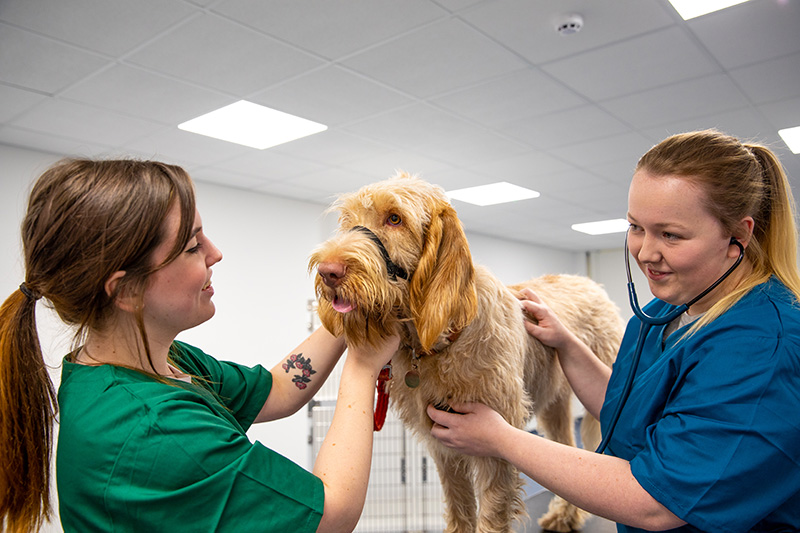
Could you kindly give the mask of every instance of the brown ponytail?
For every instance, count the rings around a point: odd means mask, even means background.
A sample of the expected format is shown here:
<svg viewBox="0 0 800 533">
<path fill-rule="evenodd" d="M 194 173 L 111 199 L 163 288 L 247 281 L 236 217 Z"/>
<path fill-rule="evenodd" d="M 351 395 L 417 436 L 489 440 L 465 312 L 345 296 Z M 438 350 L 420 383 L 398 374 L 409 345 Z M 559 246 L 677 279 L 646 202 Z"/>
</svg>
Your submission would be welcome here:
<svg viewBox="0 0 800 533">
<path fill-rule="evenodd" d="M 35 313 L 36 299 L 44 297 L 64 323 L 75 329 L 73 348 L 78 348 L 89 331 L 102 331 L 114 315 L 115 294 L 106 294 L 105 282 L 116 271 L 126 272 L 117 287 L 142 300 L 148 276 L 177 257 L 190 236 L 195 213 L 194 189 L 188 174 L 179 167 L 152 161 L 68 159 L 58 163 L 43 173 L 32 188 L 26 215 L 22 224 L 22 241 L 25 258 L 25 283 L 7 299 L 0 309 L 0 526 L 13 533 L 37 531 L 52 511 L 49 501 L 50 466 L 53 420 L 57 411 L 57 398 L 45 366 L 36 328 Z M 164 221 L 170 208 L 178 204 L 181 216 L 177 240 L 166 260 L 158 265 L 152 264 L 152 252 L 164 239 Z M 143 322 L 141 301 L 135 316 L 146 358 L 153 366 Z"/>
<path fill-rule="evenodd" d="M 44 519 L 51 515 L 51 507 L 49 502 L 50 460 L 52 448 L 52 424 L 57 411 L 56 394 L 47 372 L 37 335 L 35 320 L 35 299 L 17 290 L 0 306 L 0 414 L 0 518 L 5 530 L 13 533 L 39 530 Z"/>
</svg>

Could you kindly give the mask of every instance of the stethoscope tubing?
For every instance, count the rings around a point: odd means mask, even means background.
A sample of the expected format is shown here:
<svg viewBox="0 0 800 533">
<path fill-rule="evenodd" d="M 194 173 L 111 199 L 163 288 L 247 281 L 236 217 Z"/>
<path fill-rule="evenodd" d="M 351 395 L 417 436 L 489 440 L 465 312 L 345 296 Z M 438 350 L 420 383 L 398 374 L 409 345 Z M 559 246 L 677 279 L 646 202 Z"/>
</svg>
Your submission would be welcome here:
<svg viewBox="0 0 800 533">
<path fill-rule="evenodd" d="M 629 304 L 634 314 L 640 321 L 640 326 L 629 372 L 618 404 L 609 422 L 608 427 L 595 453 L 603 454 L 607 447 L 625 404 L 631 392 L 646 337 L 652 327 L 668 324 L 677 318 L 697 302 L 713 290 L 733 272 L 740 264 L 744 256 L 744 246 L 733 236 L 729 244 L 736 245 L 739 249 L 739 254 L 733 265 L 718 279 L 711 285 L 690 301 L 679 306 L 663 316 L 655 317 L 646 314 L 639 305 L 631 275 L 628 242 L 628 233 L 626 232 L 624 248 Z"/>
</svg>

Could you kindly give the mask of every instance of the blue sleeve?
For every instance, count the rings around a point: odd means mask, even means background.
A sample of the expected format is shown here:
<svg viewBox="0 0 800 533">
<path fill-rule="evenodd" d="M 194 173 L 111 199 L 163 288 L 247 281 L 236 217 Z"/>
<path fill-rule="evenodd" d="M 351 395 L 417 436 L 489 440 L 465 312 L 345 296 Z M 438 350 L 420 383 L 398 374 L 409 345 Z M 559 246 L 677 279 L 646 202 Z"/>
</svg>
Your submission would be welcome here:
<svg viewBox="0 0 800 533">
<path fill-rule="evenodd" d="M 703 530 L 724 532 L 747 531 L 787 500 L 800 492 L 800 418 L 796 415 L 800 400 L 800 362 L 797 345 L 776 334 L 759 336 L 718 329 L 713 337 L 695 346 L 682 369 L 660 419 L 647 429 L 645 446 L 631 461 L 632 472 L 644 489 L 679 517 Z"/>
</svg>

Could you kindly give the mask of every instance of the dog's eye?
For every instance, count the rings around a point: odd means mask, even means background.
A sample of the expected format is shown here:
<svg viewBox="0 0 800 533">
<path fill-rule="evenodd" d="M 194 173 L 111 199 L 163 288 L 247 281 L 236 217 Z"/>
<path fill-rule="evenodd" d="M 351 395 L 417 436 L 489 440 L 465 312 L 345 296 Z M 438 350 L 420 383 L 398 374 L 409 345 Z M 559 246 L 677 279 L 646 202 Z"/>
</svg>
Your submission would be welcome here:
<svg viewBox="0 0 800 533">
<path fill-rule="evenodd" d="M 386 221 L 389 225 L 395 226 L 400 225 L 402 221 L 401 217 L 397 214 L 392 214 L 390 215 L 389 215 Z"/>
</svg>

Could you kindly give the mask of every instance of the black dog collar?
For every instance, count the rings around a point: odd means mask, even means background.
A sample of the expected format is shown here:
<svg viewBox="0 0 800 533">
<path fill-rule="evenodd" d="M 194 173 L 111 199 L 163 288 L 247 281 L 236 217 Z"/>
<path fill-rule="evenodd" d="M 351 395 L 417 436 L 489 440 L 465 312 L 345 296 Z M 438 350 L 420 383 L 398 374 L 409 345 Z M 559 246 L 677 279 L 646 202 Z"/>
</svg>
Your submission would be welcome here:
<svg viewBox="0 0 800 533">
<path fill-rule="evenodd" d="M 369 229 L 363 226 L 354 226 L 350 231 L 359 231 L 366 234 L 378 247 L 385 262 L 387 268 L 388 276 L 395 282 L 397 277 L 408 280 L 408 273 L 401 267 L 392 261 L 384 245 L 378 236 Z"/>
</svg>

